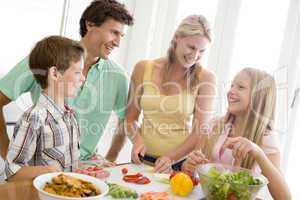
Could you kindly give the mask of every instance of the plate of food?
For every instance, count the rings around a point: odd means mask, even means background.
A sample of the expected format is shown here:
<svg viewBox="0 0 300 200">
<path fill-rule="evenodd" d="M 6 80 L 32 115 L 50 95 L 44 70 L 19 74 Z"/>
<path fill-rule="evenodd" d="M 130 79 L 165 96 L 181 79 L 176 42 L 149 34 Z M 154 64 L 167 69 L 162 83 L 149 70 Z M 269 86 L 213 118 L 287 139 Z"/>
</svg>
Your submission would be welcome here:
<svg viewBox="0 0 300 200">
<path fill-rule="evenodd" d="M 94 177 L 82 174 L 75 173 L 69 172 L 56 172 L 54 173 L 49 173 L 41 175 L 35 178 L 33 182 L 34 187 L 37 189 L 39 197 L 42 200 L 92 200 L 100 199 L 108 193 L 109 189 L 108 185 L 104 182 Z"/>
</svg>

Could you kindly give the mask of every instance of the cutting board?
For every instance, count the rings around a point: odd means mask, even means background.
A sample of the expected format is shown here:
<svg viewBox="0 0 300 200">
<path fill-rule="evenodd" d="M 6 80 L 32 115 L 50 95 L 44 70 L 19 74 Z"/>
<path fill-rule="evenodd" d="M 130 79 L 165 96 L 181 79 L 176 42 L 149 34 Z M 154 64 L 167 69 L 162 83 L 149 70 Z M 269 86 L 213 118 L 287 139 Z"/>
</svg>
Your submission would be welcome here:
<svg viewBox="0 0 300 200">
<path fill-rule="evenodd" d="M 193 190 L 188 196 L 184 198 L 173 195 L 171 191 L 170 185 L 158 182 L 156 177 L 154 173 L 150 172 L 149 167 L 143 164 L 141 165 L 128 164 L 130 165 L 123 165 L 115 167 L 109 168 L 105 168 L 112 174 L 105 180 L 108 181 L 106 182 L 119 184 L 123 186 L 126 186 L 137 191 L 139 195 L 145 192 L 149 192 L 151 191 L 158 192 L 162 192 L 167 191 L 170 195 L 169 194 L 170 199 L 175 200 L 199 200 L 204 197 L 200 186 L 196 186 Z M 142 173 L 144 176 L 148 177 L 151 181 L 151 183 L 144 185 L 139 185 L 131 183 L 128 183 L 122 180 L 123 176 L 123 175 L 121 171 L 124 167 L 128 169 L 128 174 Z M 109 196 L 107 196 L 102 199 L 111 200 L 117 200 Z"/>
</svg>

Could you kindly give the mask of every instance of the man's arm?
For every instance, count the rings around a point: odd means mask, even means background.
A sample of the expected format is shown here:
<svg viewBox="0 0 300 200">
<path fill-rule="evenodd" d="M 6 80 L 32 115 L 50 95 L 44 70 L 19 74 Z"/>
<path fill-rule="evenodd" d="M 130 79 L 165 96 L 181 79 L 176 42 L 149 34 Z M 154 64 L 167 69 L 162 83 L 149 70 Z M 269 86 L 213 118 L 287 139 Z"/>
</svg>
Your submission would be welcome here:
<svg viewBox="0 0 300 200">
<path fill-rule="evenodd" d="M 114 162 L 117 158 L 119 153 L 123 147 L 125 143 L 126 139 L 124 129 L 124 125 L 123 120 L 118 119 L 118 125 L 113 136 L 112 142 L 108 152 L 106 156 L 106 159 L 112 162 Z"/>
<path fill-rule="evenodd" d="M 0 153 L 3 158 L 6 158 L 7 151 L 9 143 L 8 135 L 7 134 L 5 121 L 3 111 L 3 107 L 12 101 L 7 97 L 0 91 Z"/>
</svg>

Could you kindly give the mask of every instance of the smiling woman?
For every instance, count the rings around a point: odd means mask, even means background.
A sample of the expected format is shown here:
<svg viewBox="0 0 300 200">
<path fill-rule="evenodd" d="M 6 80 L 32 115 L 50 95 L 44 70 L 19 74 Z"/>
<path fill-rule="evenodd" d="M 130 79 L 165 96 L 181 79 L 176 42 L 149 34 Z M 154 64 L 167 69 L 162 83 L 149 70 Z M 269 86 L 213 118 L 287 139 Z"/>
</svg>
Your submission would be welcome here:
<svg viewBox="0 0 300 200">
<path fill-rule="evenodd" d="M 144 60 L 137 63 L 133 72 L 131 80 L 131 90 L 129 96 L 129 104 L 126 116 L 127 126 L 127 132 L 133 142 L 132 159 L 135 163 L 141 163 L 140 158 L 153 157 L 156 172 L 169 172 L 173 161 L 178 161 L 192 150 L 197 140 L 201 125 L 205 123 L 210 117 L 214 95 L 215 79 L 213 73 L 200 65 L 200 61 L 207 47 L 211 41 L 211 30 L 205 17 L 201 15 L 190 15 L 182 20 L 175 32 L 168 51 L 167 56 L 151 60 Z M 141 111 L 143 111 L 143 122 L 140 128 L 136 126 Z M 188 126 L 192 123 L 192 127 Z"/>
</svg>

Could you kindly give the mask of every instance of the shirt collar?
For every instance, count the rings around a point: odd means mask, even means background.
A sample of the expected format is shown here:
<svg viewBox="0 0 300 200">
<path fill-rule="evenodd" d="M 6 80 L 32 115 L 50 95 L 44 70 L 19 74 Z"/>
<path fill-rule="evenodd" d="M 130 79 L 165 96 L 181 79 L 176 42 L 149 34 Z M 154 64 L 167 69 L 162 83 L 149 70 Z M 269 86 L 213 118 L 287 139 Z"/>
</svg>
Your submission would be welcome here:
<svg viewBox="0 0 300 200">
<path fill-rule="evenodd" d="M 66 115 L 74 113 L 72 109 L 68 106 L 67 105 L 63 106 L 66 107 L 63 109 L 56 105 L 56 104 L 52 98 L 47 95 L 43 93 L 42 93 L 37 103 L 41 105 L 44 109 L 45 107 L 57 122 L 61 119 Z"/>
<path fill-rule="evenodd" d="M 103 67 L 104 59 L 100 58 L 99 59 L 92 67 L 95 67 L 99 70 L 101 70 L 101 67 Z"/>
</svg>

